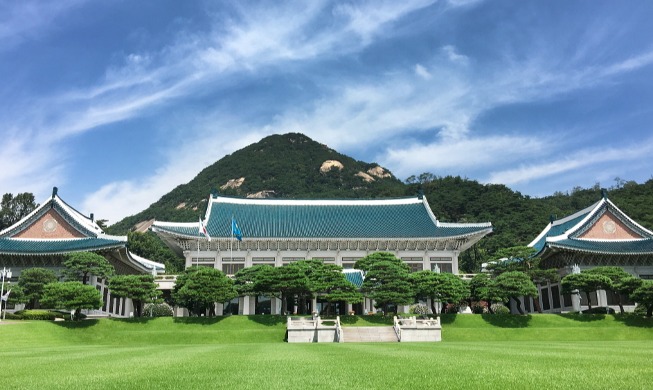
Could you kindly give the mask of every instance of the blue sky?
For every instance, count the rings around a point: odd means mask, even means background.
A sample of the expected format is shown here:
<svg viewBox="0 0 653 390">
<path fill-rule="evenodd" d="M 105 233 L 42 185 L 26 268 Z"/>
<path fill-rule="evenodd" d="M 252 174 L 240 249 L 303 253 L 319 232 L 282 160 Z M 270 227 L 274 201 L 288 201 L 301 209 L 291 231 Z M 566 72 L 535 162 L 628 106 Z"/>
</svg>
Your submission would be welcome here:
<svg viewBox="0 0 653 390">
<path fill-rule="evenodd" d="M 314 0 L 307 2 L 183 1 L 137 0 L 0 1 L 0 193 L 34 192 L 40 202 L 58 185 L 61 196 L 80 210 L 114 222 L 143 209 L 211 163 L 270 134 L 300 132 L 354 158 L 383 165 L 401 179 L 424 172 L 440 175 L 460 175 L 486 183 L 501 183 L 530 196 L 544 196 L 578 186 L 615 185 L 615 177 L 642 182 L 653 176 L 653 1 L 576 1 L 398 1 L 338 2 Z"/>
</svg>

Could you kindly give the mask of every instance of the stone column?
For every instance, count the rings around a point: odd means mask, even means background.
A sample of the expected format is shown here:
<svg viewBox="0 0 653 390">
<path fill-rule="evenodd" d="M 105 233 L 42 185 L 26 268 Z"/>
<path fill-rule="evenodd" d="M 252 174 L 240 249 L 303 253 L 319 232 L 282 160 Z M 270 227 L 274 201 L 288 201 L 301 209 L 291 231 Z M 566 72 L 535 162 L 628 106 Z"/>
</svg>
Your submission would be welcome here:
<svg viewBox="0 0 653 390">
<path fill-rule="evenodd" d="M 248 296 L 242 296 L 244 297 L 240 297 L 239 301 L 240 311 L 239 309 L 240 314 L 245 315 L 249 315 L 250 313 L 250 297 Z"/>
<path fill-rule="evenodd" d="M 223 316 L 224 314 L 224 304 L 222 303 L 216 303 L 215 306 L 215 311 L 217 316 Z"/>
</svg>

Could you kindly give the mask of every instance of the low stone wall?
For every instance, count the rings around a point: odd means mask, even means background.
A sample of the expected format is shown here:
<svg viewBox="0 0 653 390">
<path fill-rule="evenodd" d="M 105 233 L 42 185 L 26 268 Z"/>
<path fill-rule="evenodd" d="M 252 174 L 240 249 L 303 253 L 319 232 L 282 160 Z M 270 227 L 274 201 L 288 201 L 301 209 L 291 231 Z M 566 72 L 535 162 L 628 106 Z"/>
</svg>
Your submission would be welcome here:
<svg viewBox="0 0 653 390">
<path fill-rule="evenodd" d="M 395 330 L 398 334 L 399 340 L 401 342 L 437 342 L 441 341 L 441 326 L 439 318 L 433 319 L 417 319 L 415 316 L 407 319 L 399 319 L 395 316 L 394 320 L 395 324 Z"/>
<path fill-rule="evenodd" d="M 339 318 L 335 320 L 323 320 L 318 317 L 311 318 L 307 317 L 288 317 L 287 322 L 287 340 L 289 343 L 338 342 L 338 330 Z"/>
</svg>

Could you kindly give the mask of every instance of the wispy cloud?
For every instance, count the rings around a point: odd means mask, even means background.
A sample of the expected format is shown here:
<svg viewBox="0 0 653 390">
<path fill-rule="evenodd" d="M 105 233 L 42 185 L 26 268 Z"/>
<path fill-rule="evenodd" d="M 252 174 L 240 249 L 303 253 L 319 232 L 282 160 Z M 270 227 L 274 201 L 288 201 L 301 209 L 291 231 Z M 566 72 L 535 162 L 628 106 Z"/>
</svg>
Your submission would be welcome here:
<svg viewBox="0 0 653 390">
<path fill-rule="evenodd" d="M 635 145 L 628 145 L 621 148 L 612 147 L 602 148 L 590 148 L 582 150 L 567 156 L 555 157 L 550 157 L 549 160 L 539 164 L 523 164 L 516 168 L 493 172 L 491 174 L 487 181 L 493 183 L 499 183 L 509 185 L 537 180 L 596 165 L 602 165 L 608 163 L 636 161 L 645 158 L 649 158 L 653 153 L 653 137 Z"/>
<path fill-rule="evenodd" d="M 49 2 L 45 2 L 37 0 L 23 0 L 21 1 L 8 1 L 0 3 L 0 51 L 12 48 L 24 42 L 25 40 L 37 38 L 45 34 L 52 29 L 58 27 L 56 23 L 57 19 L 69 11 L 78 7 L 87 2 L 87 0 L 60 0 Z"/>
</svg>

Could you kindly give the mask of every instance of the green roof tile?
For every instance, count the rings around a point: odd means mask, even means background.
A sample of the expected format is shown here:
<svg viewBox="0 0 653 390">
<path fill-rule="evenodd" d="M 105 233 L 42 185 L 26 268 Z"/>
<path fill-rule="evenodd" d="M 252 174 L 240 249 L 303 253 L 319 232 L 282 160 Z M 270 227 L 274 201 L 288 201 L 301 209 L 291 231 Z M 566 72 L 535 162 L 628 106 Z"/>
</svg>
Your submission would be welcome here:
<svg viewBox="0 0 653 390">
<path fill-rule="evenodd" d="M 210 203 L 209 218 L 206 226 L 210 236 L 214 238 L 231 238 L 231 218 L 235 218 L 242 232 L 244 239 L 251 238 L 434 238 L 466 235 L 490 229 L 490 224 L 437 224 L 425 203 L 415 198 L 406 198 L 393 200 L 363 201 L 300 201 L 256 200 L 251 199 L 232 201 L 228 198 L 220 198 Z M 155 222 L 154 229 L 188 237 L 199 237 L 198 224 L 186 223 L 180 224 Z"/>
<path fill-rule="evenodd" d="M 88 238 L 53 240 L 40 240 L 4 238 L 0 238 L 0 254 L 19 255 L 35 255 L 62 254 L 83 251 L 90 251 L 122 247 L 126 246 L 126 240 L 122 240 L 113 238 L 96 238 L 90 237 Z"/>
</svg>

